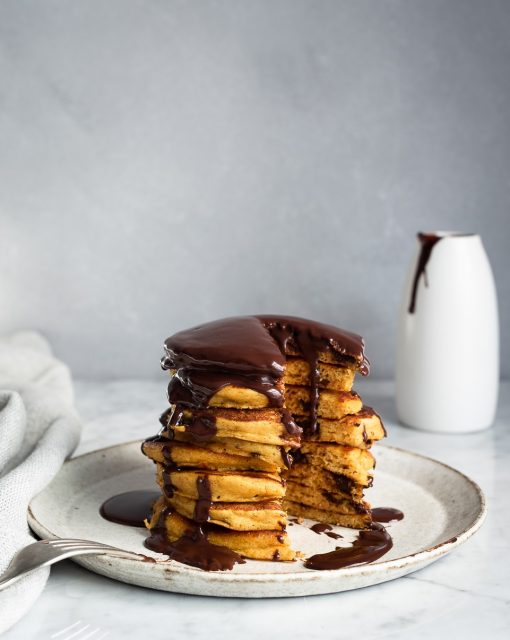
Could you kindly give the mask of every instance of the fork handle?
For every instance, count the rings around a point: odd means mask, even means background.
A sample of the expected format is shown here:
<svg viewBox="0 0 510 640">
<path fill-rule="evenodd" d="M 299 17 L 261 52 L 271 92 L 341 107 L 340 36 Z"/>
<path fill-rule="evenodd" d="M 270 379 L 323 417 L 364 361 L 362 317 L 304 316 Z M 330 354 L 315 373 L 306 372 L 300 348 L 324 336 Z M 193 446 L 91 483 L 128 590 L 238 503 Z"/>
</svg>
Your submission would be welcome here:
<svg viewBox="0 0 510 640">
<path fill-rule="evenodd" d="M 140 559 L 144 557 L 136 553 L 113 548 L 111 549 L 89 549 L 69 550 L 61 555 L 56 556 L 33 562 L 20 569 L 14 566 L 10 565 L 0 578 L 0 591 L 9 586 L 24 576 L 39 568 L 52 565 L 63 560 L 68 559 L 80 555 L 101 555 L 106 554 L 118 557 L 123 557 L 133 559 Z M 13 561 L 16 557 L 14 555 Z"/>
</svg>

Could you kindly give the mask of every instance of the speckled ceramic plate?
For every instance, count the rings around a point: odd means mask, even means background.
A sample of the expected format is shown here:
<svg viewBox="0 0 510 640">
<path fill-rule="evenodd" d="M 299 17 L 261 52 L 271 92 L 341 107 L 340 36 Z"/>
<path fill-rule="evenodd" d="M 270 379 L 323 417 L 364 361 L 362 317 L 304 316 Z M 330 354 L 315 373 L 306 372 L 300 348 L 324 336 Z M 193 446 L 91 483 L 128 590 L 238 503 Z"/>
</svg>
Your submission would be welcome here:
<svg viewBox="0 0 510 640">
<path fill-rule="evenodd" d="M 485 516 L 485 502 L 480 488 L 470 479 L 454 469 L 434 460 L 400 449 L 380 445 L 376 447 L 377 467 L 375 486 L 366 493 L 372 505 L 398 508 L 406 514 L 404 520 L 386 525 L 394 541 L 393 549 L 377 562 L 338 570 L 316 571 L 305 569 L 301 560 L 292 563 L 249 561 L 227 572 L 207 572 L 172 561 L 165 561 L 165 557 L 149 551 L 142 545 L 146 534 L 143 529 L 119 525 L 103 520 L 98 511 L 103 501 L 116 494 L 135 489 L 154 489 L 154 464 L 140 454 L 140 442 L 123 444 L 86 454 L 68 461 L 50 485 L 31 502 L 28 517 L 30 526 L 40 536 L 46 538 L 75 538 L 95 540 L 157 558 L 156 564 L 104 555 L 76 557 L 75 561 L 94 572 L 128 583 L 161 590 L 192 594 L 229 597 L 267 597 L 298 596 L 329 593 L 359 588 L 391 580 L 420 569 L 448 553 L 467 540 L 481 525 Z M 340 544 L 347 544 L 355 538 L 356 531 L 337 527 L 333 530 L 342 534 L 343 540 L 335 540 L 310 530 L 311 521 L 288 527 L 293 547 L 309 555 L 332 550 Z"/>
</svg>

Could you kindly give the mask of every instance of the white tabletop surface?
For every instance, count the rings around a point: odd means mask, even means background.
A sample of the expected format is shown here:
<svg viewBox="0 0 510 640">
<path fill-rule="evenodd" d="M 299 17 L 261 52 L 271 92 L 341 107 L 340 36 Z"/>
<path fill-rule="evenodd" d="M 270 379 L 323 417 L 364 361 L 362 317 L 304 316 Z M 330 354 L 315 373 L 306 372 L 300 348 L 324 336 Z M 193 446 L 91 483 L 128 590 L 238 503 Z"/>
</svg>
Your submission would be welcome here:
<svg viewBox="0 0 510 640">
<path fill-rule="evenodd" d="M 476 535 L 456 551 L 421 571 L 394 581 L 361 590 L 330 595 L 282 599 L 254 600 L 211 598 L 159 592 L 123 584 L 89 572 L 69 561 L 56 565 L 43 594 L 29 614 L 2 637 L 8 640 L 51 639 L 60 640 L 141 639 L 158 640 L 217 638 L 228 640 L 251 638 L 335 639 L 360 637 L 365 640 L 373 638 L 496 639 L 510 637 L 510 507 L 507 490 L 510 486 L 510 384 L 502 386 L 497 422 L 493 428 L 481 433 L 462 436 L 436 435 L 412 430 L 396 425 L 391 384 L 369 381 L 358 387 L 367 404 L 373 405 L 383 417 L 389 432 L 388 443 L 432 456 L 461 470 L 479 483 L 487 496 L 489 511 L 486 523 Z M 158 430 L 157 418 L 165 406 L 165 382 L 142 381 L 83 382 L 76 383 L 76 404 L 84 420 L 83 436 L 76 455 L 113 444 L 149 436 Z"/>
</svg>

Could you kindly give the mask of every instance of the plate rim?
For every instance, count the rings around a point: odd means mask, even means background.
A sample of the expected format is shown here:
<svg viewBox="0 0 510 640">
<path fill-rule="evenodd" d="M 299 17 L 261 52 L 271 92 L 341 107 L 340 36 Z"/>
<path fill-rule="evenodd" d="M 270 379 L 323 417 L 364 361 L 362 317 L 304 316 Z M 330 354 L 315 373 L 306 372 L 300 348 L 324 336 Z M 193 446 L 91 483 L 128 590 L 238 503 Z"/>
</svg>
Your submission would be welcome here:
<svg viewBox="0 0 510 640">
<path fill-rule="evenodd" d="M 269 572 L 265 571 L 245 573 L 219 572 L 206 572 L 200 569 L 170 560 L 160 560 L 155 558 L 157 564 L 161 566 L 165 565 L 165 570 L 194 575 L 207 575 L 209 581 L 213 582 L 217 580 L 221 582 L 240 581 L 246 582 L 277 581 L 287 581 L 291 578 L 302 581 L 317 581 L 321 575 L 344 577 L 361 575 L 368 571 L 375 573 L 397 570 L 409 564 L 420 565 L 424 560 L 428 564 L 453 550 L 465 542 L 477 532 L 484 523 L 487 513 L 487 500 L 480 486 L 469 476 L 450 465 L 429 456 L 392 445 L 379 444 L 377 448 L 391 450 L 436 464 L 461 477 L 476 492 L 480 505 L 479 510 L 469 525 L 456 535 L 433 546 L 414 553 L 387 560 L 376 562 L 320 571 L 305 569 L 289 572 Z M 78 460 L 99 455 L 113 449 L 142 443 L 144 439 L 136 439 L 92 450 L 70 458 L 65 461 L 61 468 L 48 485 L 32 498 L 27 508 L 27 521 L 32 531 L 39 535 L 41 530 L 50 539 L 59 537 L 39 521 L 33 511 L 32 504 L 40 495 L 47 491 L 51 483 L 56 479 L 63 469 Z M 127 564 L 141 562 L 146 563 L 141 555 L 140 560 L 120 557 L 106 553 L 96 557 L 107 557 L 118 562 Z M 79 563 L 80 557 L 70 559 Z"/>
</svg>

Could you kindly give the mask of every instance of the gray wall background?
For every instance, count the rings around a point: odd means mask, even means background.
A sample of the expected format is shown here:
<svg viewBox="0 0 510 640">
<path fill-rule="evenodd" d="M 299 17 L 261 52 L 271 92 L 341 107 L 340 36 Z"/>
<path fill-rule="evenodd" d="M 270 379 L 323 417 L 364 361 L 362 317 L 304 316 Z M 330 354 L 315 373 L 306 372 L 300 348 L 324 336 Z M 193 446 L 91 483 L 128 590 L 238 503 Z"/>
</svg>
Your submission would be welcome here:
<svg viewBox="0 0 510 640">
<path fill-rule="evenodd" d="M 0 251 L 1 331 L 27 326 L 42 330 L 78 376 L 158 376 L 162 340 L 175 330 L 221 316 L 257 312 L 289 312 L 343 325 L 365 335 L 375 377 L 392 376 L 398 302 L 418 229 L 452 229 L 481 232 L 497 278 L 503 339 L 502 371 L 509 376 L 510 116 L 510 2 L 502 0 L 310 0 L 232 1 L 118 0 L 77 2 L 5 0 L 0 4 Z"/>
</svg>

